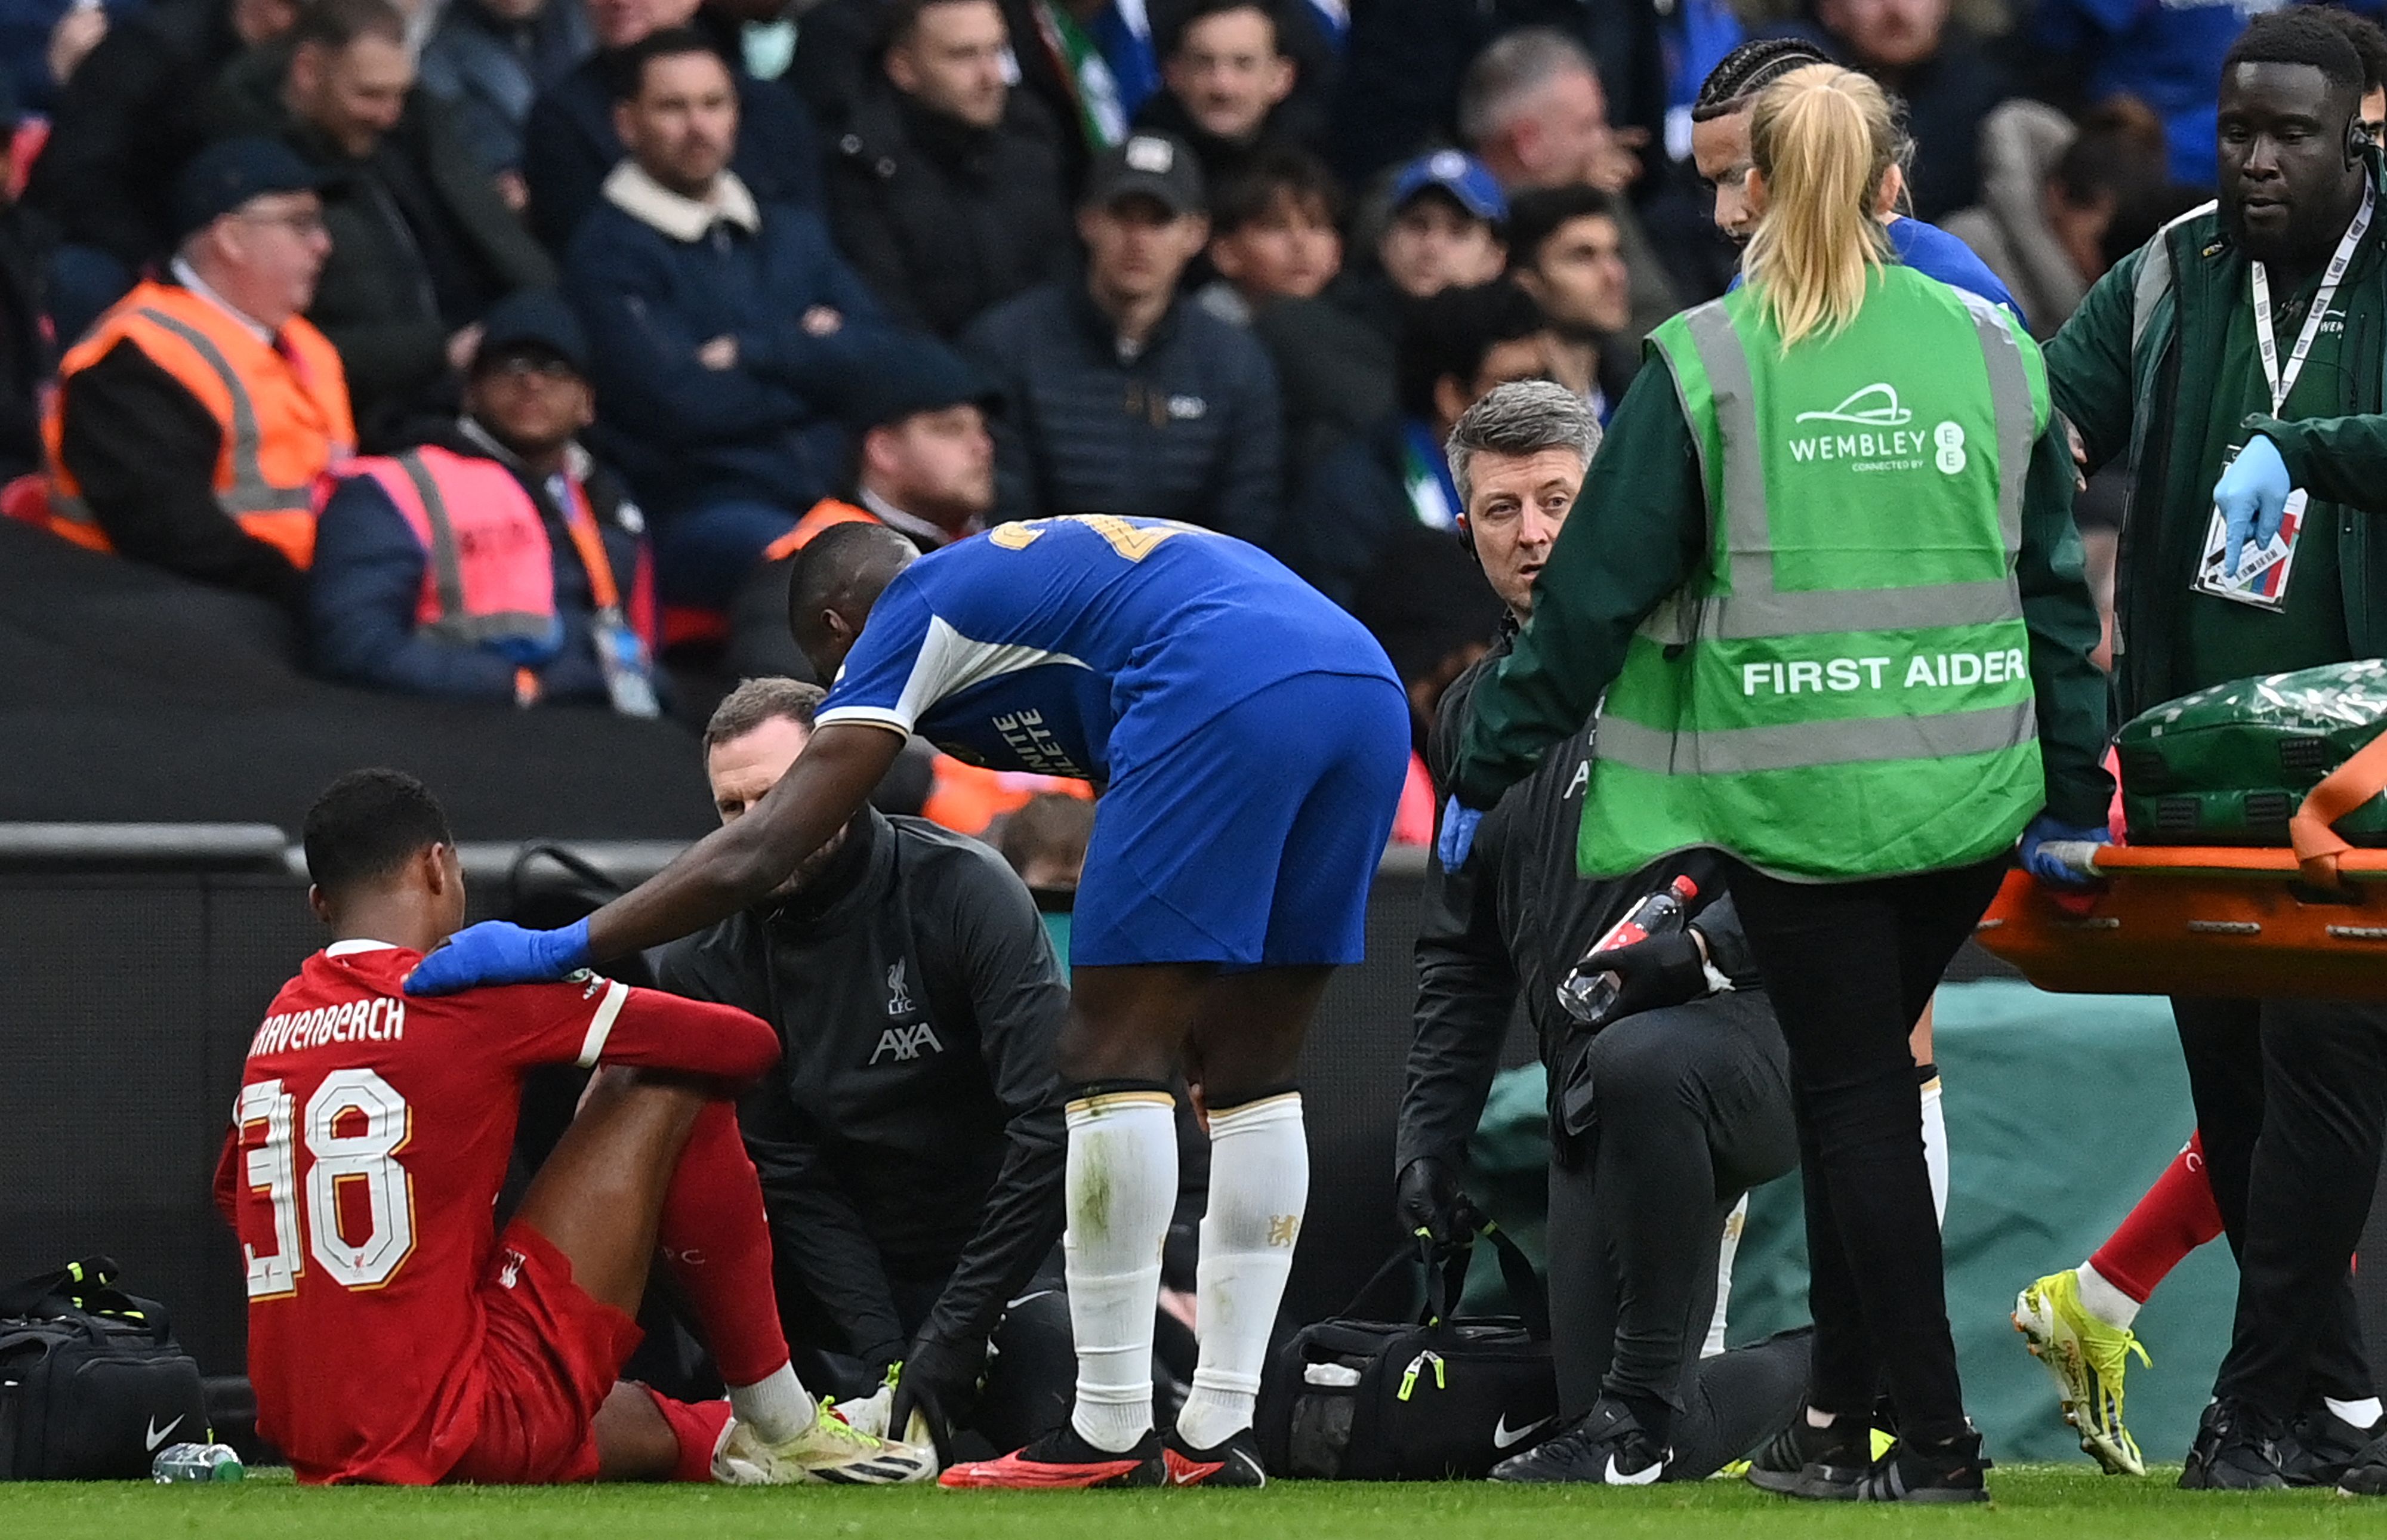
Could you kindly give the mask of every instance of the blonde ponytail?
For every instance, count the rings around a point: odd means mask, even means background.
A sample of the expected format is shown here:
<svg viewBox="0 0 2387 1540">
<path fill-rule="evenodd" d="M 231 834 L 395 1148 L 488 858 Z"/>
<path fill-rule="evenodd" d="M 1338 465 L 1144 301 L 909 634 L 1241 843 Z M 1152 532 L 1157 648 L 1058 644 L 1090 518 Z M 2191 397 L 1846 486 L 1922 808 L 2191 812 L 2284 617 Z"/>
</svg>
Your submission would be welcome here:
<svg viewBox="0 0 2387 1540">
<path fill-rule="evenodd" d="M 1814 65 L 1793 71 L 1762 91 L 1754 107 L 1751 124 L 1751 161 L 1766 182 L 1767 204 L 1743 263 L 1748 284 L 1782 336 L 1786 348 L 1812 334 L 1837 332 L 1855 318 L 1875 271 L 1889 259 L 1888 237 L 1875 212 L 1885 177 L 1899 157 L 1901 136 L 1887 96 L 1864 75 L 1835 66 Z"/>
</svg>

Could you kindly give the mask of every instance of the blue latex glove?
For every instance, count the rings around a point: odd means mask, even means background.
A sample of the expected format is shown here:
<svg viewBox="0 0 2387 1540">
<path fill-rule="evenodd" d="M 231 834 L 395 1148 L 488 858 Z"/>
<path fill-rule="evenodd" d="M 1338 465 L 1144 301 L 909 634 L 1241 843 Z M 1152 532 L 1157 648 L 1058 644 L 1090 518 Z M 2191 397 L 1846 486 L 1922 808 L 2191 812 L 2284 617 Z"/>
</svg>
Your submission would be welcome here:
<svg viewBox="0 0 2387 1540">
<path fill-rule="evenodd" d="M 448 994 L 477 986 L 559 980 L 589 965 L 588 921 L 585 918 L 555 931 L 529 929 L 503 921 L 486 921 L 466 928 L 426 956 L 404 981 L 406 992 L 418 995 Z"/>
<path fill-rule="evenodd" d="M 2020 865 L 2039 880 L 2052 886 L 2078 890 L 2096 886 L 2094 878 L 2085 877 L 2062 864 L 2041 848 L 2051 842 L 2082 842 L 2102 845 L 2112 842 L 2107 826 L 2080 827 L 2065 825 L 2052 814 L 2042 812 L 2027 825 L 2020 839 Z"/>
<path fill-rule="evenodd" d="M 2236 575 L 2250 542 L 2257 551 L 2267 549 L 2282 526 L 2285 502 L 2293 489 L 2292 478 L 2276 447 L 2267 436 L 2256 435 L 2221 474 L 2214 492 L 2214 501 L 2225 520 L 2226 537 L 2223 564 L 2228 574 Z"/>
<path fill-rule="evenodd" d="M 1470 855 L 1476 831 L 1484 816 L 1483 812 L 1465 806 L 1455 795 L 1447 800 L 1436 847 L 1437 856 L 1446 870 L 1455 871 L 1463 866 Z"/>
</svg>

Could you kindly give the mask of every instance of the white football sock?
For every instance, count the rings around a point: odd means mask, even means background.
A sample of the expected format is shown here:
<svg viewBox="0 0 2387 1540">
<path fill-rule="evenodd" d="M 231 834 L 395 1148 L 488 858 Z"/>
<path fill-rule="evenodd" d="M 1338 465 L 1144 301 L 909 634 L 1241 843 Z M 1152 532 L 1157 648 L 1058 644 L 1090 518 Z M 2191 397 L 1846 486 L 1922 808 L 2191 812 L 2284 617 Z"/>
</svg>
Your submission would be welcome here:
<svg viewBox="0 0 2387 1540">
<path fill-rule="evenodd" d="M 2075 1270 L 2081 1305 L 2092 1316 L 2112 1326 L 2125 1330 L 2131 1327 L 2141 1305 L 2102 1275 L 2091 1264 L 2085 1262 Z"/>
<path fill-rule="evenodd" d="M 1735 1260 L 1745 1229 L 1749 1208 L 1749 1195 L 1745 1192 L 1725 1219 L 1720 1243 L 1715 1305 L 1700 1355 L 1702 1358 L 1716 1357 L 1726 1351 L 1727 1314 Z"/>
<path fill-rule="evenodd" d="M 764 1442 L 775 1445 L 786 1443 L 815 1424 L 819 1413 L 815 1400 L 802 1386 L 790 1365 L 782 1365 L 774 1374 L 754 1384 L 727 1387 L 727 1397 L 737 1419 L 751 1427 Z"/>
<path fill-rule="evenodd" d="M 2383 1414 L 2381 1399 L 2375 1395 L 2357 1402 L 2348 1402 L 2324 1397 L 2325 1404 L 2331 1413 L 2357 1430 L 2368 1430 L 2378 1423 Z"/>
<path fill-rule="evenodd" d="M 1173 1098 L 1164 1091 L 1101 1093 L 1067 1105 L 1065 1270 L 1079 1368 L 1071 1425 L 1090 1444 L 1107 1452 L 1124 1452 L 1152 1428 L 1152 1356 L 1162 1249 L 1178 1194 L 1178 1147 Z"/>
<path fill-rule="evenodd" d="M 1942 1105 L 1942 1081 L 1936 1074 L 1921 1089 L 1921 1107 L 1923 1145 L 1936 1215 L 1943 1232 L 1949 1193 L 1949 1146 Z"/>
<path fill-rule="evenodd" d="M 1252 1424 L 1256 1396 L 1306 1206 L 1309 1164 L 1299 1093 L 1290 1092 L 1210 1114 L 1212 1150 L 1208 1208 L 1202 1224 L 1197 1280 L 1198 1361 L 1190 1394 L 1176 1420 L 1179 1440 L 1193 1449 L 1210 1449 Z"/>
</svg>

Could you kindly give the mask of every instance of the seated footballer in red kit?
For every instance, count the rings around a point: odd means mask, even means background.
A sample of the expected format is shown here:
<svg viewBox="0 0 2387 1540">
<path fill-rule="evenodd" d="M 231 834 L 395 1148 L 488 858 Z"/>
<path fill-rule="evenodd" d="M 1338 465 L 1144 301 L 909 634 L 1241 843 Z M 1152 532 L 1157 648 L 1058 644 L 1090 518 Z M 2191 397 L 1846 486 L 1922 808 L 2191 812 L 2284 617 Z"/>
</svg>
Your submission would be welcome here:
<svg viewBox="0 0 2387 1540">
<path fill-rule="evenodd" d="M 927 1479 L 934 1456 L 861 1433 L 813 1400 L 794 1376 L 776 1310 L 764 1206 L 728 1098 L 777 1059 L 776 1032 L 752 1016 L 581 974 L 561 983 L 479 989 L 436 999 L 406 997 L 403 978 L 464 921 L 462 876 L 445 815 L 422 784 L 394 770 L 361 770 L 335 782 L 308 814 L 304 840 L 314 909 L 335 936 L 278 994 L 252 1041 L 216 1188 L 246 1256 L 250 1370 L 262 1435 L 288 1455 L 301 1482 L 545 1483 L 590 1480 L 890 1483 Z M 729 1390 L 727 1401 L 686 1405 L 616 1378 L 640 1335 L 633 1319 L 659 1247 L 688 1299 Z M 501 1232 L 492 1216 L 513 1142 L 523 1073 L 564 1063 L 597 1070 L 577 1116 Z"/>
</svg>

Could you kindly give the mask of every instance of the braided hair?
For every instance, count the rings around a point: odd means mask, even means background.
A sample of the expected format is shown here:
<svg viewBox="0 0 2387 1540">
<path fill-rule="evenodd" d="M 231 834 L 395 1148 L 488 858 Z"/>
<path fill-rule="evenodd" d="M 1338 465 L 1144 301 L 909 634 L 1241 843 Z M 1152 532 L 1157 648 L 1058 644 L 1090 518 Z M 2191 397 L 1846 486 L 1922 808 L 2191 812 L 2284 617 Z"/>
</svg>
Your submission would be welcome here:
<svg viewBox="0 0 2387 1540">
<path fill-rule="evenodd" d="M 1761 90 L 1798 68 L 1833 62 L 1816 44 L 1796 37 L 1775 37 L 1747 41 L 1735 48 L 1708 74 L 1692 107 L 1692 121 L 1706 121 L 1749 108 Z"/>
</svg>

